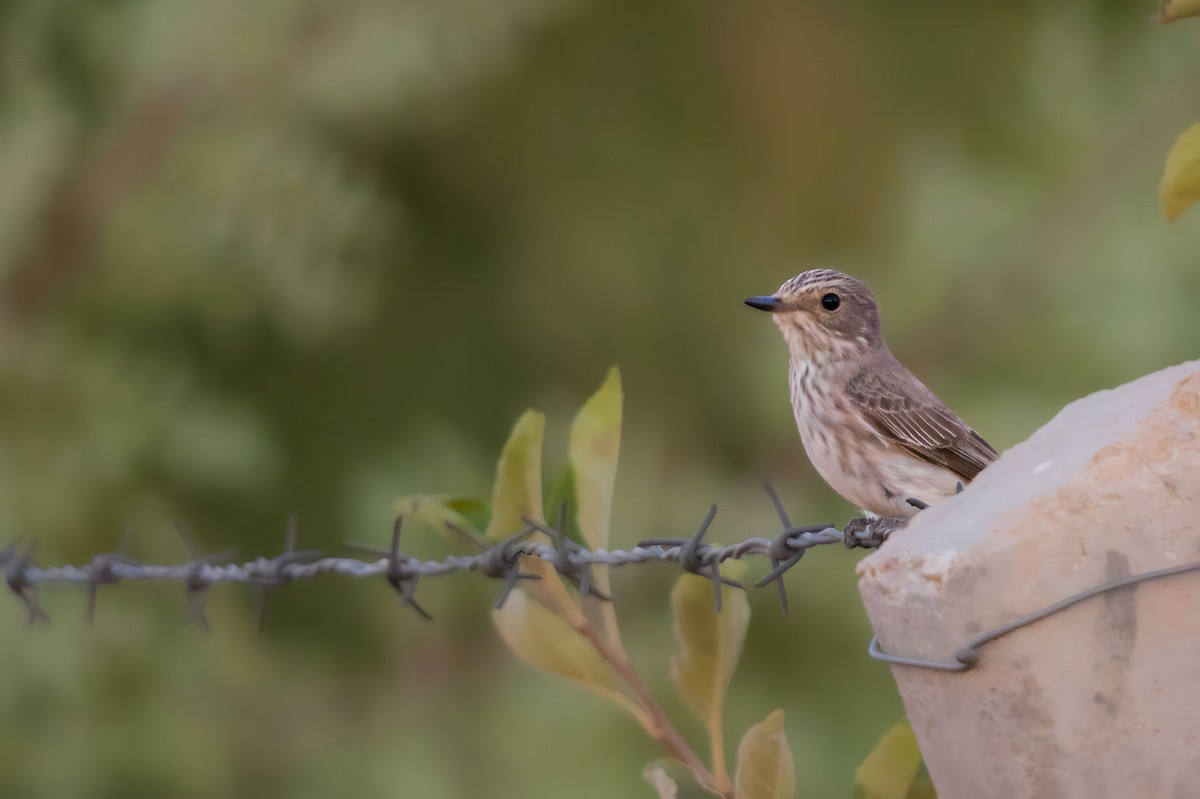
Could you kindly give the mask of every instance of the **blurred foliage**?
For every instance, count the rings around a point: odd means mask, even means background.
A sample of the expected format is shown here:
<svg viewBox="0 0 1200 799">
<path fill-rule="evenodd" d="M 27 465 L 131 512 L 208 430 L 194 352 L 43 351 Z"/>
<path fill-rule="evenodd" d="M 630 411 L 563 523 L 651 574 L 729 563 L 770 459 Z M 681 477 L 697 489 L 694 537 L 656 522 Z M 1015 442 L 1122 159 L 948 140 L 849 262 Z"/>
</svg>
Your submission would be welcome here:
<svg viewBox="0 0 1200 799">
<path fill-rule="evenodd" d="M 298 513 L 302 546 L 335 547 L 342 538 L 386 540 L 396 496 L 426 493 L 486 496 L 498 447 L 521 407 L 568 415 L 611 362 L 621 364 L 628 403 L 611 543 L 690 531 L 710 502 L 722 505 L 715 534 L 729 541 L 776 526 L 759 481 L 775 481 L 798 522 L 845 518 L 852 512 L 815 477 L 794 434 L 778 333 L 739 303 L 813 264 L 837 265 L 868 280 L 879 294 L 891 348 L 997 447 L 1019 442 L 1071 399 L 1197 355 L 1200 227 L 1192 213 L 1165 227 L 1155 198 L 1165 152 L 1200 107 L 1200 26 L 1147 24 L 1150 7 L 1128 3 L 818 3 L 555 0 L 265 0 L 261 2 L 10 0 L 0 6 L 0 531 L 37 540 L 39 561 L 86 560 L 135 531 L 134 557 L 184 558 L 169 522 L 186 521 L 209 551 L 235 545 L 248 557 L 280 551 L 287 514 Z M 607 706 L 512 662 L 486 618 L 495 587 L 463 576 L 422 585 L 435 625 L 406 615 L 383 585 L 315 584 L 278 592 L 265 636 L 255 636 L 252 592 L 213 591 L 210 637 L 182 625 L 183 597 L 161 585 L 102 589 L 95 628 L 82 626 L 79 595 L 64 589 L 42 592 L 56 627 L 26 634 L 15 602 L 0 618 L 7 649 L 0 686 L 0 796 L 649 796 L 639 770 L 659 752 Z M 886 668 L 864 657 L 868 628 L 854 590 L 854 553 L 821 551 L 789 575 L 794 612 L 781 618 L 768 591 L 750 594 L 755 620 L 725 712 L 728 729 L 745 730 L 781 705 L 806 796 L 844 796 L 856 765 L 902 710 Z M 626 646 L 667 704 L 670 571 L 647 566 L 612 574 Z M 548 430 L 546 452 L 567 452 L 566 431 Z M 448 543 L 432 532 L 414 544 L 440 554 Z M 589 752 L 604 752 L 604 769 L 575 766 Z"/>
</svg>

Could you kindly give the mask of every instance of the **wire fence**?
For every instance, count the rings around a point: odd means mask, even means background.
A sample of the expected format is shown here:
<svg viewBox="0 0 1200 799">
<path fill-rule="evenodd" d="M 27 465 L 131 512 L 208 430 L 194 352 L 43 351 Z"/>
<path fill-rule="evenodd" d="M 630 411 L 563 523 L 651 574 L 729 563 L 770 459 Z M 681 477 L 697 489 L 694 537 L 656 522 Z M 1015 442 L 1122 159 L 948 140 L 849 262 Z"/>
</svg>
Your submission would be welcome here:
<svg viewBox="0 0 1200 799">
<path fill-rule="evenodd" d="M 811 548 L 840 542 L 848 547 L 877 548 L 907 520 L 900 518 L 856 518 L 841 529 L 831 524 L 793 525 L 775 490 L 765 486 L 778 515 L 782 529 L 772 537 L 752 537 L 731 545 L 709 545 L 703 541 L 718 512 L 714 504 L 690 537 L 645 539 L 629 550 L 588 549 L 565 535 L 565 507 L 554 526 L 526 517 L 523 528 L 502 541 L 493 542 L 452 524 L 446 526 L 477 547 L 477 553 L 424 561 L 400 550 L 404 516 L 395 518 L 389 548 L 381 549 L 357 542 L 346 542 L 349 547 L 377 556 L 370 560 L 325 555 L 321 550 L 298 550 L 295 517 L 289 521 L 283 554 L 241 563 L 232 562 L 234 550 L 200 556 L 186 528 L 175 527 L 191 558 L 185 564 L 167 565 L 141 563 L 120 552 L 96 555 L 88 564 L 39 567 L 28 549 L 15 542 L 0 550 L 0 569 L 10 590 L 24 605 L 30 625 L 50 622 L 36 600 L 39 586 L 58 583 L 87 585 L 86 617 L 90 623 L 94 619 L 98 586 L 134 581 L 164 581 L 181 583 L 186 591 L 190 617 L 207 630 L 203 601 L 210 587 L 224 582 L 262 586 L 259 625 L 264 625 L 267 591 L 286 584 L 333 574 L 362 580 L 384 578 L 405 605 L 428 621 L 434 617 L 416 598 L 419 580 L 471 571 L 503 583 L 494 606 L 501 607 L 519 581 L 540 579 L 522 570 L 522 558 L 538 558 L 552 565 L 558 574 L 576 585 L 583 596 L 612 601 L 595 587 L 591 569 L 596 566 L 618 567 L 655 561 L 674 562 L 683 570 L 712 580 L 715 611 L 721 611 L 722 584 L 744 590 L 745 585 L 720 573 L 722 562 L 764 556 L 772 567 L 754 586 L 776 585 L 782 613 L 789 612 L 784 576 Z M 870 641 L 867 654 L 886 663 L 951 672 L 966 672 L 980 663 L 980 646 L 1095 596 L 1150 581 L 1200 570 L 1200 561 L 1115 579 L 1080 592 L 976 636 L 956 653 L 954 661 L 935 661 L 885 652 L 877 636 Z M 920 510 L 927 506 L 912 498 L 908 502 Z"/>
<path fill-rule="evenodd" d="M 721 574 L 722 562 L 758 556 L 769 558 L 772 568 L 756 585 L 776 584 L 783 613 L 789 609 L 783 576 L 810 548 L 840 542 L 852 547 L 878 547 L 898 525 L 899 519 L 854 520 L 842 530 L 830 524 L 793 526 L 773 487 L 766 487 L 783 527 L 774 537 L 753 537 L 728 546 L 709 545 L 703 541 L 718 512 L 714 504 L 690 537 L 648 539 L 629 549 L 588 549 L 559 531 L 566 529 L 562 513 L 554 526 L 526 517 L 524 527 L 500 542 L 491 542 L 452 524 L 446 526 L 476 547 L 478 552 L 425 561 L 403 552 L 400 547 L 404 516 L 395 519 L 389 548 L 381 549 L 357 542 L 346 542 L 348 547 L 377 557 L 370 559 L 326 555 L 322 550 L 298 550 L 295 517 L 288 522 L 284 551 L 278 556 L 237 563 L 231 550 L 201 556 L 185 527 L 175 527 L 191 558 L 183 564 L 165 565 L 140 562 L 121 552 L 98 554 L 88 564 L 40 567 L 28 548 L 15 541 L 0 551 L 0 569 L 11 592 L 23 602 L 31 625 L 50 621 L 37 602 L 37 589 L 45 584 L 66 583 L 88 586 L 86 618 L 94 619 L 98 586 L 135 581 L 181 582 L 187 593 L 192 616 L 205 627 L 202 600 L 209 587 L 222 583 L 256 584 L 266 589 L 331 574 L 358 579 L 385 578 L 404 603 L 427 620 L 433 617 L 416 598 L 419 580 L 463 572 L 475 572 L 503 583 L 495 605 L 500 608 L 517 582 L 538 578 L 521 570 L 522 558 L 539 558 L 551 564 L 560 575 L 578 586 L 583 595 L 608 600 L 592 583 L 593 566 L 618 567 L 655 561 L 675 562 L 685 571 L 713 579 L 715 609 L 720 610 L 722 584 L 745 588 L 741 583 Z"/>
</svg>

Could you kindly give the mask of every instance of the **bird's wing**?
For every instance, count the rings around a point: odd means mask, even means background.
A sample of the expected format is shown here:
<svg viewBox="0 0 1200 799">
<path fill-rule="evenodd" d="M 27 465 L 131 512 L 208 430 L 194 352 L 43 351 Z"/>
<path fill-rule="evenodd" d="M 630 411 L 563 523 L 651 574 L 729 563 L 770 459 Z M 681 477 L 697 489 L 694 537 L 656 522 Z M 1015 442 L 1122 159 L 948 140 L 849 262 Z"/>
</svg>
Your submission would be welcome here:
<svg viewBox="0 0 1200 799">
<path fill-rule="evenodd" d="M 874 429 L 887 439 L 922 459 L 950 470 L 968 482 L 999 456 L 988 443 L 944 405 L 936 396 L 905 370 L 905 380 L 876 372 L 863 372 L 848 382 L 847 393 L 852 403 L 862 412 Z"/>
</svg>

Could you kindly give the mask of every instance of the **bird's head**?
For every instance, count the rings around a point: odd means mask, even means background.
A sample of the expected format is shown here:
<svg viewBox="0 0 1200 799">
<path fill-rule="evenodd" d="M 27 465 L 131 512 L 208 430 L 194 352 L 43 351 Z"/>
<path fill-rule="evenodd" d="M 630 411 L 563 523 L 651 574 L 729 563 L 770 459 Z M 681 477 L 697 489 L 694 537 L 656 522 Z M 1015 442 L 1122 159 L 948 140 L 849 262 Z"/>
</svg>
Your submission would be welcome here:
<svg viewBox="0 0 1200 799">
<path fill-rule="evenodd" d="M 802 273 L 786 281 L 774 295 L 747 298 L 744 302 L 751 307 L 770 312 L 783 333 L 793 356 L 811 359 L 846 349 L 868 349 L 881 346 L 880 319 L 875 298 L 866 283 L 840 272 L 826 269 L 814 269 Z"/>
</svg>

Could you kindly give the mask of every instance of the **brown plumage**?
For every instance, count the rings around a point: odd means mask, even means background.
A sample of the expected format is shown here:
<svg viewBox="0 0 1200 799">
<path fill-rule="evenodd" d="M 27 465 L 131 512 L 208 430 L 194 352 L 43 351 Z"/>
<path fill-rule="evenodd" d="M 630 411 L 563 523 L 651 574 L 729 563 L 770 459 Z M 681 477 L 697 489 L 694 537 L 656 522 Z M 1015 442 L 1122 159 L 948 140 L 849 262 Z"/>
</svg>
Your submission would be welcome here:
<svg viewBox="0 0 1200 799">
<path fill-rule="evenodd" d="M 949 468 L 966 483 L 998 457 L 996 450 L 946 407 L 943 402 L 919 381 L 888 352 L 883 352 L 873 364 L 868 364 L 847 382 L 846 395 L 879 432 L 909 452 L 931 463 Z"/>
<path fill-rule="evenodd" d="M 862 281 L 833 270 L 809 270 L 785 282 L 774 296 L 748 298 L 747 305 L 770 311 L 788 343 L 790 357 L 790 386 L 795 417 L 805 449 L 820 474 L 837 492 L 869 513 L 885 516 L 905 516 L 915 512 L 909 497 L 931 504 L 955 493 L 960 482 L 967 483 L 998 456 L 995 450 L 892 356 L 883 340 L 877 305 L 869 288 Z"/>
</svg>

